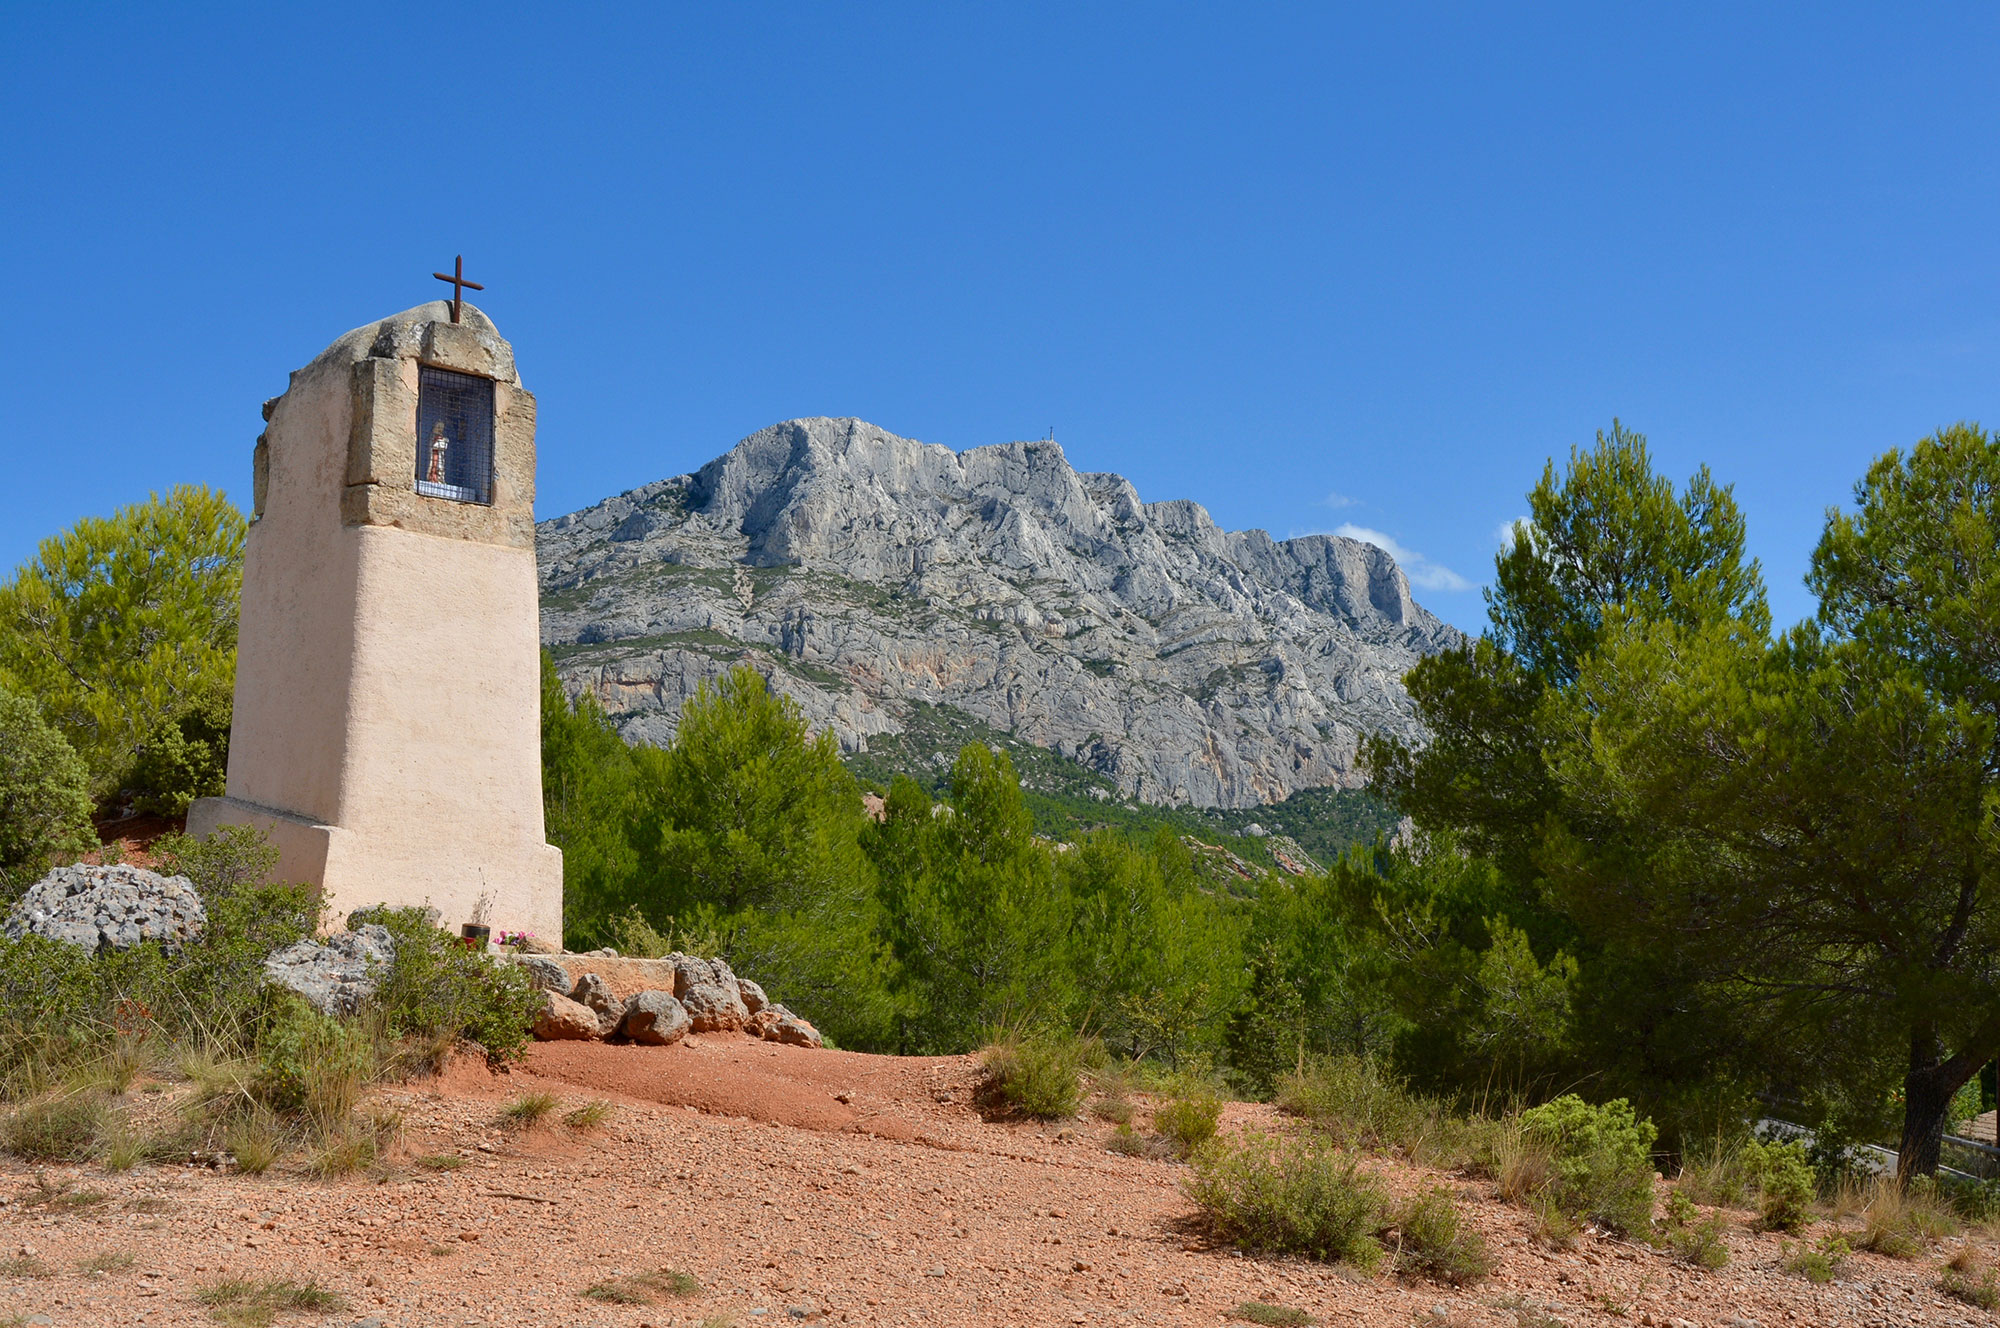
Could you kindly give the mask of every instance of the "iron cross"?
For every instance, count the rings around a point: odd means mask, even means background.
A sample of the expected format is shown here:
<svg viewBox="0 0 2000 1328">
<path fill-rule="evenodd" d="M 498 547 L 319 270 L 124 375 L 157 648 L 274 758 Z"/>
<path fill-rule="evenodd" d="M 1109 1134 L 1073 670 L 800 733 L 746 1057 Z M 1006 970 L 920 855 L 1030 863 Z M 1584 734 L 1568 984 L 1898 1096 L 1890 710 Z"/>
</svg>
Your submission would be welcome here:
<svg viewBox="0 0 2000 1328">
<path fill-rule="evenodd" d="M 434 271 L 433 276 L 439 280 L 451 283 L 454 287 L 451 321 L 454 325 L 460 323 L 462 288 L 467 288 L 477 291 L 484 291 L 481 284 L 464 279 L 462 273 L 462 254 L 455 258 L 454 274 L 447 274 Z"/>
</svg>

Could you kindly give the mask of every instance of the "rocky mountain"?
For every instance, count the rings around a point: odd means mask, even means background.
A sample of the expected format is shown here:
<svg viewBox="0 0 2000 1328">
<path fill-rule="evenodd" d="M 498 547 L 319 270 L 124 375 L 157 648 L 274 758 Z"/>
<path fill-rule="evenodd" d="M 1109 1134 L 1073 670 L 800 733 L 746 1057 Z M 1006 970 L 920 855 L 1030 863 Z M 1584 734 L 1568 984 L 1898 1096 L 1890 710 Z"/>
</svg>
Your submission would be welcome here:
<svg viewBox="0 0 2000 1328">
<path fill-rule="evenodd" d="M 759 431 L 693 474 L 655 482 L 538 526 L 543 633 L 568 687 L 593 691 L 629 739 L 669 742 L 683 700 L 741 660 L 752 664 L 855 755 L 890 750 L 909 760 L 949 763 L 960 737 L 996 733 L 1046 751 L 1098 793 L 1166 804 L 1240 808 L 1279 800 L 1302 788 L 1358 785 L 1355 745 L 1366 732 L 1416 733 L 1401 677 L 1421 656 L 1456 645 L 1462 635 L 1412 601 L 1407 579 L 1386 551 L 1351 539 L 1317 535 L 1277 541 L 1261 531 L 1225 532 L 1193 501 L 1144 502 L 1120 475 L 1077 472 L 1052 440 L 953 450 L 896 436 L 856 419 L 797 419 Z"/>
</svg>

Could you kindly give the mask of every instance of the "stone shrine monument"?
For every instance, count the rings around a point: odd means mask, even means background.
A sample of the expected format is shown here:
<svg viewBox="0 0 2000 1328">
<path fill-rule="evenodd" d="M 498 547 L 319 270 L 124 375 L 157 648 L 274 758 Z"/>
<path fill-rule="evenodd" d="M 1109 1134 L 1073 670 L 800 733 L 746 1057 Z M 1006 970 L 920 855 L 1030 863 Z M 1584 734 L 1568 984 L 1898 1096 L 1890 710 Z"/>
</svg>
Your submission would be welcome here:
<svg viewBox="0 0 2000 1328">
<path fill-rule="evenodd" d="M 360 904 L 433 905 L 448 928 L 475 921 L 561 942 L 562 854 L 545 840 L 540 761 L 538 610 L 533 526 L 535 399 L 521 385 L 511 348 L 484 314 L 456 299 L 429 303 L 347 333 L 292 377 L 288 390 L 263 408 L 268 427 L 254 448 L 254 515 L 246 547 L 234 716 L 225 796 L 196 802 L 187 827 L 198 836 L 230 823 L 263 828 L 281 852 L 280 878 L 319 885 L 336 924 Z"/>
</svg>

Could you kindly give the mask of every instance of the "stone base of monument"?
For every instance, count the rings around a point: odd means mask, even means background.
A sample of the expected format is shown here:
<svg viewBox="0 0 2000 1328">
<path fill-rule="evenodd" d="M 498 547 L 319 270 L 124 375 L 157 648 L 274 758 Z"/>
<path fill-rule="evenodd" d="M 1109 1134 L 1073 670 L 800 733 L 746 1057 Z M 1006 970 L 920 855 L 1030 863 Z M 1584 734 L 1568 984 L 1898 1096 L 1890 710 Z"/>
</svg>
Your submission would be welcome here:
<svg viewBox="0 0 2000 1328">
<path fill-rule="evenodd" d="M 770 999 L 756 982 L 736 977 L 726 961 L 679 954 L 646 959 L 620 957 L 612 952 L 513 955 L 512 961 L 526 968 L 543 992 L 543 1008 L 536 1019 L 535 1034 L 540 1040 L 603 1040 L 667 1046 L 688 1033 L 739 1033 L 784 1044 L 818 1048 L 824 1041 L 813 1025 Z"/>
<path fill-rule="evenodd" d="M 480 841 L 458 845 L 448 857 L 437 852 L 441 834 L 367 834 L 346 827 L 324 824 L 234 797 L 197 799 L 188 812 L 187 833 L 204 839 L 223 825 L 243 825 L 259 830 L 279 853 L 276 879 L 318 884 L 329 918 L 343 918 L 354 909 L 395 897 L 398 902 L 437 907 L 440 922 L 455 929 L 469 918 L 448 916 L 446 910 L 471 911 L 483 897 L 498 930 L 561 936 L 561 851 L 538 841 L 497 845 Z"/>
</svg>

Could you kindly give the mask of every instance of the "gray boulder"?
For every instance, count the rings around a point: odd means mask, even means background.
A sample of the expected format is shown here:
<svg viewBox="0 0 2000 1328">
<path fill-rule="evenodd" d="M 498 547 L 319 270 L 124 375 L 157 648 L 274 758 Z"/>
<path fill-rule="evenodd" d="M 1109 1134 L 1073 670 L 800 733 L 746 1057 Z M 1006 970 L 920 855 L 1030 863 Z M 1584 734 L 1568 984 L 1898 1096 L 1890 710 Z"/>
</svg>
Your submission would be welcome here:
<svg viewBox="0 0 2000 1328">
<path fill-rule="evenodd" d="M 623 1019 L 625 1011 L 625 1002 L 614 994 L 609 984 L 595 972 L 587 972 L 579 978 L 570 994 L 570 999 L 591 1009 L 598 1017 L 601 1035 L 609 1037 L 615 1033 Z"/>
<path fill-rule="evenodd" d="M 594 1040 L 600 1036 L 600 1023 L 594 1011 L 558 992 L 545 989 L 541 992 L 542 1004 L 532 1024 L 533 1036 L 539 1040 Z"/>
<path fill-rule="evenodd" d="M 565 996 L 569 995 L 572 986 L 567 972 L 560 963 L 540 955 L 532 954 L 522 954 L 515 957 L 513 961 L 526 971 L 532 982 L 539 988 Z"/>
<path fill-rule="evenodd" d="M 658 990 L 648 990 L 636 994 L 627 1002 L 620 1030 L 621 1035 L 641 1045 L 670 1045 L 691 1030 L 692 1020 L 686 1008 L 672 994 Z"/>
<path fill-rule="evenodd" d="M 158 941 L 172 949 L 201 935 L 206 923 L 206 908 L 189 881 L 124 864 L 101 866 L 81 864 L 56 868 L 26 891 L 9 913 L 2 929 L 13 940 L 31 934 L 65 941 L 95 952 L 127 949 L 146 941 Z"/>
<path fill-rule="evenodd" d="M 764 1034 L 767 1039 L 784 1044 L 812 1048 L 823 1048 L 823 1038 L 811 1023 L 797 1016 L 781 1005 L 771 1007 L 770 1013 L 776 1013 L 778 1017 L 775 1026 Z"/>
<path fill-rule="evenodd" d="M 263 964 L 269 981 L 297 993 L 324 1014 L 351 1014 L 376 993 L 378 981 L 394 963 L 395 943 L 389 932 L 378 924 L 365 924 L 357 930 L 329 935 L 324 941 L 304 940 L 275 953 Z"/>
<path fill-rule="evenodd" d="M 728 987 L 715 983 L 695 983 L 677 997 L 692 1018 L 691 1032 L 724 1032 L 742 1030 L 750 1016 L 733 982 Z"/>
<path fill-rule="evenodd" d="M 771 1003 L 766 994 L 759 984 L 748 979 L 738 978 L 737 985 L 739 996 L 749 1015 L 754 1016 L 768 1007 Z"/>
</svg>

